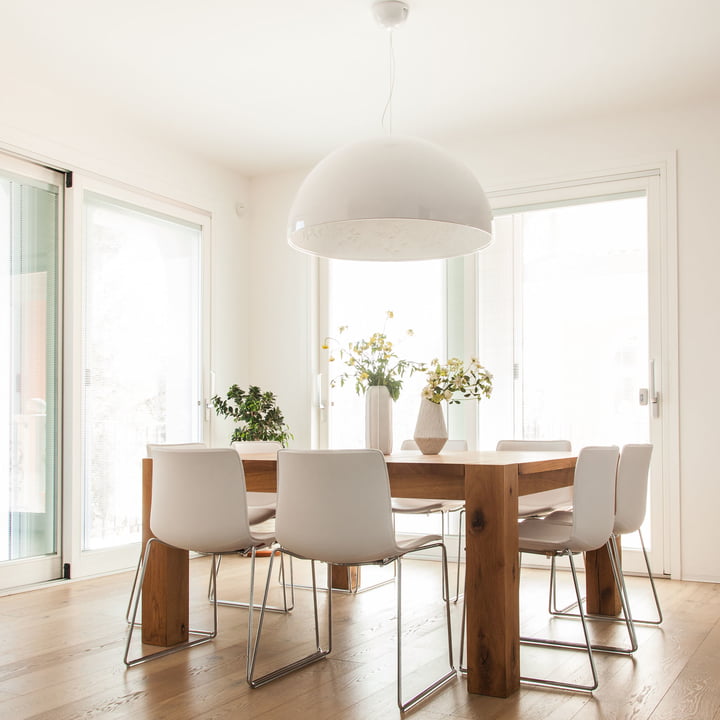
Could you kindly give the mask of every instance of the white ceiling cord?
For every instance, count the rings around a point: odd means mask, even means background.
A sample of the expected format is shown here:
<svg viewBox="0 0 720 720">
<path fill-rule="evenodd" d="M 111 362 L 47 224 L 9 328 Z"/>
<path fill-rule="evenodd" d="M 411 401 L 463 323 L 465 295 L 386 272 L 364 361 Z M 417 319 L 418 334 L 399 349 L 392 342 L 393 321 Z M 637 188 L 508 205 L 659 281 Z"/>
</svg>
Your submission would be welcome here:
<svg viewBox="0 0 720 720">
<path fill-rule="evenodd" d="M 389 38 L 389 58 L 390 80 L 389 92 L 386 104 L 383 111 L 381 121 L 381 126 L 388 136 L 392 136 L 392 102 L 395 84 L 395 57 L 393 45 L 393 31 L 391 27 L 388 32 Z"/>
<path fill-rule="evenodd" d="M 392 136 L 392 104 L 395 82 L 395 57 L 393 43 L 393 31 L 406 21 L 409 11 L 409 4 L 401 0 L 378 0 L 372 7 L 375 18 L 388 32 L 389 40 L 389 56 L 390 84 L 388 98 L 381 117 L 381 127 L 388 136 Z"/>
</svg>

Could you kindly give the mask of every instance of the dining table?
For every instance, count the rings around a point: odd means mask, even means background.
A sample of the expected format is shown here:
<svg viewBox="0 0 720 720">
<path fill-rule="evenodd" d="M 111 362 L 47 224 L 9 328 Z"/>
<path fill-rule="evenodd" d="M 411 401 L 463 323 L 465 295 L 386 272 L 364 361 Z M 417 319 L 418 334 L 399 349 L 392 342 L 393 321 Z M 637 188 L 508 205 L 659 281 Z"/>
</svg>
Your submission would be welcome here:
<svg viewBox="0 0 720 720">
<path fill-rule="evenodd" d="M 517 517 L 518 496 L 572 484 L 577 457 L 574 453 L 535 451 L 469 451 L 425 455 L 415 452 L 400 452 L 385 456 L 391 492 L 394 497 L 458 499 L 465 502 L 465 575 L 467 692 L 498 697 L 509 697 L 520 687 L 519 655 L 520 651 L 519 609 L 520 587 Z M 159 546 L 148 565 L 142 596 L 143 622 L 143 642 L 167 647 L 186 640 L 188 631 L 188 552 Z M 585 556 L 587 612 L 616 617 L 621 609 L 606 551 L 602 548 Z M 276 492 L 276 453 L 242 456 L 247 491 Z M 143 459 L 143 541 L 152 536 L 149 521 L 152 498 L 152 461 Z"/>
</svg>

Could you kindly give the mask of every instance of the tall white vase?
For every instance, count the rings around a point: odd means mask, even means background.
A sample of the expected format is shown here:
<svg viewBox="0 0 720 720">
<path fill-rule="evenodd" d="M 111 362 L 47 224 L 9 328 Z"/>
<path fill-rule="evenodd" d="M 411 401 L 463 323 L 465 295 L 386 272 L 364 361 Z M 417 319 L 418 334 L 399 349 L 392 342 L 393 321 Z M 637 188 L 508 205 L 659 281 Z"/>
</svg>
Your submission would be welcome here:
<svg viewBox="0 0 720 720">
<path fill-rule="evenodd" d="M 366 447 L 379 449 L 384 455 L 391 454 L 393 441 L 392 432 L 392 407 L 393 401 L 386 386 L 369 386 L 366 392 L 365 439 Z"/>
<path fill-rule="evenodd" d="M 435 403 L 422 397 L 413 439 L 423 454 L 432 455 L 438 454 L 444 446 L 448 438 L 448 433 L 441 404 Z"/>
</svg>

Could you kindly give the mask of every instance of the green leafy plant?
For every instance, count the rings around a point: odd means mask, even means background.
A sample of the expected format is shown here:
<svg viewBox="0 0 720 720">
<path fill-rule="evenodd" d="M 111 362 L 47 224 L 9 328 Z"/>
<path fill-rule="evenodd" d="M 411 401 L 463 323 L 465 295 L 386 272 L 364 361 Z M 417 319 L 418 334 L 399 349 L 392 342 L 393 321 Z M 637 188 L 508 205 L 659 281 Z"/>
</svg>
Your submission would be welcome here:
<svg viewBox="0 0 720 720">
<path fill-rule="evenodd" d="M 263 392 L 258 386 L 250 385 L 247 391 L 240 388 L 237 384 L 233 384 L 229 389 L 225 398 L 215 395 L 211 400 L 217 414 L 224 417 L 230 417 L 237 425 L 231 437 L 231 442 L 238 441 L 279 441 L 285 448 L 289 440 L 293 438 L 278 406 L 276 396 L 271 392 Z"/>
<path fill-rule="evenodd" d="M 476 398 L 478 401 L 483 397 L 489 398 L 492 391 L 492 375 L 473 357 L 467 365 L 463 361 L 457 358 L 451 358 L 443 365 L 435 358 L 430 364 L 427 375 L 427 383 L 422 392 L 423 397 L 437 404 L 446 399 L 449 404 L 459 404 L 462 399 Z"/>
<path fill-rule="evenodd" d="M 338 345 L 337 355 L 350 369 L 333 378 L 330 386 L 341 385 L 353 378 L 357 394 L 364 394 L 369 386 L 386 386 L 392 399 L 397 401 L 405 374 L 425 369 L 424 364 L 399 358 L 383 327 L 382 332 L 376 332 L 367 339 L 348 342 L 345 347 L 333 338 L 326 338 L 321 348 L 330 351 L 329 361 L 334 362 L 336 357 L 330 349 L 331 341 Z M 386 322 L 394 317 L 392 310 L 386 312 Z M 347 326 L 340 326 L 339 331 L 340 335 L 347 330 Z M 413 332 L 410 328 L 405 334 L 412 336 Z"/>
</svg>

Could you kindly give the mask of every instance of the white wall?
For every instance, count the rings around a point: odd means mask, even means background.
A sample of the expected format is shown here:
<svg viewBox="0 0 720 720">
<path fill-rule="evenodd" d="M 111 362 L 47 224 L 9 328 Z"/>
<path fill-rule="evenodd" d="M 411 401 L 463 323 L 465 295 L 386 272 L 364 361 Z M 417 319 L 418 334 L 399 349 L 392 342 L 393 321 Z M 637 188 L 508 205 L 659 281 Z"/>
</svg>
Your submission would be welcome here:
<svg viewBox="0 0 720 720">
<path fill-rule="evenodd" d="M 246 215 L 242 219 L 236 212 L 236 203 L 247 206 L 248 182 L 244 177 L 194 156 L 184 149 L 167 145 L 162 138 L 152 138 L 117 121 L 89 98 L 81 104 L 46 89 L 29 87 L 18 78 L 16 82 L 9 76 L 3 80 L 2 115 L 0 119 L 0 150 L 13 150 L 24 156 L 39 159 L 60 168 L 94 174 L 172 199 L 210 212 L 212 216 L 212 325 L 211 348 L 212 364 L 217 374 L 216 391 L 220 392 L 234 382 L 245 385 L 249 380 L 248 306 L 250 301 L 248 289 L 249 257 Z M 231 425 L 213 417 L 211 439 L 213 445 L 228 445 Z"/>
<path fill-rule="evenodd" d="M 711 467 L 708 451 L 713 447 L 719 425 L 712 411 L 720 405 L 720 385 L 713 381 L 720 352 L 720 284 L 717 280 L 720 256 L 715 209 L 720 179 L 720 103 L 674 108 L 659 112 L 599 118 L 490 136 L 481 129 L 443 144 L 470 164 L 487 190 L 632 165 L 677 151 L 678 215 L 680 426 L 680 556 L 682 578 L 720 582 L 720 553 L 712 551 L 720 545 L 720 524 L 716 520 L 716 510 L 720 505 L 720 484 Z M 251 367 L 266 374 L 284 400 L 287 393 L 289 416 L 299 445 L 310 436 L 310 414 L 305 410 L 311 378 L 301 372 L 311 351 L 304 328 L 308 315 L 310 261 L 285 246 L 285 221 L 292 197 L 304 174 L 257 178 L 251 181 L 253 268 L 251 291 L 254 298 L 253 328 L 264 341 L 252 345 Z M 267 289 L 274 289 L 272 302 L 267 302 Z"/>
<path fill-rule="evenodd" d="M 294 436 L 292 445 L 299 448 L 311 446 L 311 358 L 313 349 L 307 341 L 311 334 L 311 314 L 310 299 L 313 262 L 311 258 L 290 248 L 286 240 L 286 223 L 289 204 L 305 173 L 291 173 L 252 180 L 250 197 L 251 257 L 252 275 L 250 281 L 252 304 L 250 323 L 251 348 L 250 371 L 252 382 L 277 394 L 278 403 Z"/>
</svg>

